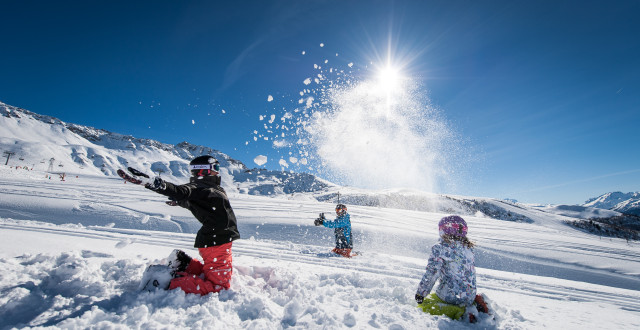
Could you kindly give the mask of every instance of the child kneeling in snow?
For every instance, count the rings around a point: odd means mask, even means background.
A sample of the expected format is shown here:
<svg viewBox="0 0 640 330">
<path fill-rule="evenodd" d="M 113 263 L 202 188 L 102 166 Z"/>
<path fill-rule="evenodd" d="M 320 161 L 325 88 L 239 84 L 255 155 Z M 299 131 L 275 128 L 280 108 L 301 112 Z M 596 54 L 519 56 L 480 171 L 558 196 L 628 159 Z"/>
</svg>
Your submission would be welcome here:
<svg viewBox="0 0 640 330">
<path fill-rule="evenodd" d="M 203 262 L 193 259 L 181 250 L 174 250 L 168 258 L 169 266 L 177 276 L 170 281 L 169 289 L 181 288 L 184 292 L 205 295 L 209 293 L 229 289 L 232 272 L 232 241 L 240 238 L 235 215 L 224 190 L 220 185 L 219 166 L 217 160 L 210 156 L 200 156 L 191 161 L 189 167 L 193 175 L 188 184 L 176 185 L 158 178 L 151 184 L 144 186 L 170 198 L 169 205 L 178 205 L 191 211 L 194 216 L 202 225 L 196 236 L 194 247 L 198 248 Z"/>
<path fill-rule="evenodd" d="M 420 307 L 425 312 L 435 315 L 446 315 L 453 319 L 459 319 L 468 311 L 470 322 L 475 322 L 478 310 L 487 313 L 488 310 L 482 296 L 476 295 L 476 277 L 475 268 L 474 245 L 466 236 L 468 226 L 461 217 L 453 215 L 442 218 L 439 223 L 440 241 L 433 246 L 426 270 L 418 287 L 415 298 Z M 435 293 L 429 294 L 438 279 L 439 283 Z"/>
<path fill-rule="evenodd" d="M 324 219 L 324 213 L 322 213 L 320 218 L 316 219 L 313 223 L 317 226 L 321 225 L 328 228 L 334 228 L 336 247 L 331 251 L 346 258 L 351 258 L 352 254 L 353 244 L 351 234 L 351 227 L 350 216 L 347 212 L 347 207 L 343 204 L 337 204 L 335 209 L 337 217 L 334 221 Z"/>
</svg>

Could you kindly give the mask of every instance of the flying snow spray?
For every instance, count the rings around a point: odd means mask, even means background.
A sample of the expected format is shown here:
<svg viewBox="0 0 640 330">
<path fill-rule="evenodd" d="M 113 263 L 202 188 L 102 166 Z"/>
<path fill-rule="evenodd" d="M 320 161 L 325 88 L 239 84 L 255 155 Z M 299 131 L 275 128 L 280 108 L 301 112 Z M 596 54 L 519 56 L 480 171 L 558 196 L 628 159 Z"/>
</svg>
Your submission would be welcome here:
<svg viewBox="0 0 640 330">
<path fill-rule="evenodd" d="M 451 161 L 458 150 L 456 137 L 438 111 L 431 106 L 429 100 L 418 83 L 389 69 L 381 70 L 379 74 L 373 77 L 358 79 L 348 72 L 313 65 L 320 72 L 304 81 L 305 87 L 301 92 L 295 110 L 286 112 L 281 118 L 282 126 L 287 129 L 288 142 L 284 142 L 284 134 L 276 136 L 273 140 L 274 147 L 289 146 L 293 152 L 292 159 L 303 160 L 296 165 L 306 165 L 308 169 L 333 182 L 365 188 L 411 188 L 433 192 L 449 179 L 454 168 Z M 270 130 L 277 127 L 264 125 Z"/>
</svg>

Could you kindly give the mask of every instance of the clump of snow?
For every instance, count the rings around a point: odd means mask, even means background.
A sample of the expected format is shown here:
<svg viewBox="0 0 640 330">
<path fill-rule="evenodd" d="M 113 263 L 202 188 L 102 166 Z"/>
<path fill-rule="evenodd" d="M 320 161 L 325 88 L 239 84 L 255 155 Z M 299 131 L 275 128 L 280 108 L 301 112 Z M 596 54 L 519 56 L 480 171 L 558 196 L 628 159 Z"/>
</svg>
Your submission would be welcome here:
<svg viewBox="0 0 640 330">
<path fill-rule="evenodd" d="M 261 155 L 259 155 L 254 158 L 254 163 L 260 166 L 265 165 L 263 164 L 267 163 L 267 156 Z"/>
<path fill-rule="evenodd" d="M 273 100 L 273 96 L 272 95 L 268 95 L 267 100 L 268 102 L 272 102 Z"/>
<path fill-rule="evenodd" d="M 286 160 L 282 159 L 281 160 L 280 158 L 279 163 L 282 167 L 287 167 L 289 166 Z"/>
</svg>

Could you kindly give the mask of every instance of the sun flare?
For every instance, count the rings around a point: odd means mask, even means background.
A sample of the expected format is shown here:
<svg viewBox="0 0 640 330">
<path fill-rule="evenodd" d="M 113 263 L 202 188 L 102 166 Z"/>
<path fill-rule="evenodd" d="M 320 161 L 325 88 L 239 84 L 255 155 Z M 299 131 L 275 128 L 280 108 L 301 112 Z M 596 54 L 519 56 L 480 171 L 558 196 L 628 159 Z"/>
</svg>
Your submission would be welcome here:
<svg viewBox="0 0 640 330">
<path fill-rule="evenodd" d="M 400 86 L 402 79 L 400 72 L 398 69 L 391 66 L 387 66 L 379 70 L 378 77 L 378 82 L 379 86 L 385 90 L 390 91 L 396 89 Z"/>
</svg>

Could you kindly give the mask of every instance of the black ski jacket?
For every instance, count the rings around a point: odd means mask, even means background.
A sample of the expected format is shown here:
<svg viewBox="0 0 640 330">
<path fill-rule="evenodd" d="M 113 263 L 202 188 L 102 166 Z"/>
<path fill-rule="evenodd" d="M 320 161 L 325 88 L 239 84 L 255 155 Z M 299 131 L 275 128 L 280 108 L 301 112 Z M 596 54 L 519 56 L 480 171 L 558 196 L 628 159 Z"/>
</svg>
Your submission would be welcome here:
<svg viewBox="0 0 640 330">
<path fill-rule="evenodd" d="M 205 176 L 203 177 L 192 177 L 189 183 L 181 185 L 176 185 L 169 182 L 165 182 L 167 188 L 155 191 L 166 196 L 175 201 L 181 206 L 190 210 L 196 219 L 203 224 L 197 234 L 194 247 L 201 248 L 225 244 L 240 238 L 236 218 L 229 201 L 224 190 L 220 185 L 220 176 Z"/>
</svg>

